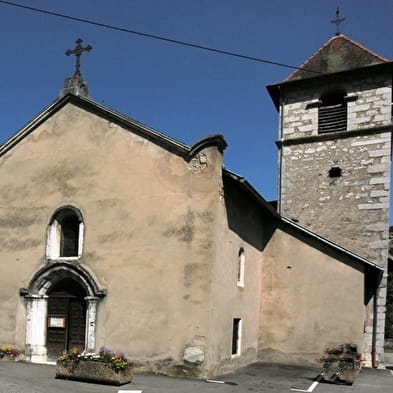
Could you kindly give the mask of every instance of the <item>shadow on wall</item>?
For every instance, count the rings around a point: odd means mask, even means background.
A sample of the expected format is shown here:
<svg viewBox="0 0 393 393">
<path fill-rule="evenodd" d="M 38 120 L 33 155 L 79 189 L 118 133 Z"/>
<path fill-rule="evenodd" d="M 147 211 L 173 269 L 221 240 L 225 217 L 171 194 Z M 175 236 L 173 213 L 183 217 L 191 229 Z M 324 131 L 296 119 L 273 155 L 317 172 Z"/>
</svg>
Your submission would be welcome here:
<svg viewBox="0 0 393 393">
<path fill-rule="evenodd" d="M 368 304 L 376 289 L 381 278 L 376 268 L 373 268 L 373 264 L 361 263 L 351 252 L 295 223 L 292 223 L 280 217 L 273 205 L 265 201 L 244 179 L 232 174 L 228 173 L 223 175 L 225 201 L 227 220 L 229 228 L 245 241 L 260 251 L 263 251 L 277 229 L 281 230 L 304 243 L 341 262 L 348 265 L 357 270 L 364 272 L 365 286 L 364 304 Z"/>
<path fill-rule="evenodd" d="M 244 183 L 231 176 L 223 176 L 224 192 L 228 226 L 233 231 L 246 242 L 261 251 L 265 248 L 277 227 L 277 223 L 275 223 L 274 213 L 272 213 L 273 207 L 259 196 L 250 191 Z"/>
</svg>

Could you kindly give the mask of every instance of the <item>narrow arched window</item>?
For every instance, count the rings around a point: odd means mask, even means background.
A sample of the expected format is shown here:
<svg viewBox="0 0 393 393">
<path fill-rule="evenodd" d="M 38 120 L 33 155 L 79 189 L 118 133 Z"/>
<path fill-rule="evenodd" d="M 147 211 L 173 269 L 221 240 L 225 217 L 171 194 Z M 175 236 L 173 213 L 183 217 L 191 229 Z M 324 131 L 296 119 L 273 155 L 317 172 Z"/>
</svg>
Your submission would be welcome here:
<svg viewBox="0 0 393 393">
<path fill-rule="evenodd" d="M 79 234 L 79 220 L 77 216 L 73 214 L 70 214 L 63 218 L 60 223 L 61 232 L 60 245 L 60 256 L 63 257 L 78 256 Z"/>
<path fill-rule="evenodd" d="M 346 93 L 342 91 L 336 91 L 323 95 L 320 99 L 320 103 L 318 115 L 318 132 L 321 133 L 343 131 L 347 130 L 347 108 Z"/>
<path fill-rule="evenodd" d="M 69 207 L 65 207 L 56 211 L 50 222 L 48 233 L 47 256 L 52 259 L 61 258 L 71 258 L 80 257 L 82 252 L 83 234 L 83 222 L 81 214 L 77 209 Z"/>
<path fill-rule="evenodd" d="M 245 256 L 244 249 L 242 248 L 240 248 L 238 256 L 237 278 L 237 286 L 242 287 L 244 287 L 245 264 Z"/>
</svg>

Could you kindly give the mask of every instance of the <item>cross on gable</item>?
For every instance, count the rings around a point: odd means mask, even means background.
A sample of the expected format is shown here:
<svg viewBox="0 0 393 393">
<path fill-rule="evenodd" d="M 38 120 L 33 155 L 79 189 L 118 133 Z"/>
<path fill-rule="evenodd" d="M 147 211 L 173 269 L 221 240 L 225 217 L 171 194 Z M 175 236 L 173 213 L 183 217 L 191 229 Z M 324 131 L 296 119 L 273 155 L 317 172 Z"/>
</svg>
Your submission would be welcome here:
<svg viewBox="0 0 393 393">
<path fill-rule="evenodd" d="M 76 40 L 76 44 L 75 49 L 71 50 L 69 49 L 64 53 L 68 56 L 75 54 L 76 58 L 75 72 L 74 75 L 81 76 L 80 67 L 80 57 L 83 52 L 87 51 L 87 52 L 91 50 L 93 46 L 89 45 L 85 46 L 87 47 L 82 47 L 81 42 L 82 44 L 82 40 L 83 39 L 79 38 Z"/>
<path fill-rule="evenodd" d="M 332 20 L 331 23 L 335 24 L 337 29 L 335 35 L 340 35 L 339 27 L 342 22 L 345 21 L 345 18 L 340 18 L 340 14 L 339 7 L 337 7 L 336 14 L 336 19 Z"/>
</svg>

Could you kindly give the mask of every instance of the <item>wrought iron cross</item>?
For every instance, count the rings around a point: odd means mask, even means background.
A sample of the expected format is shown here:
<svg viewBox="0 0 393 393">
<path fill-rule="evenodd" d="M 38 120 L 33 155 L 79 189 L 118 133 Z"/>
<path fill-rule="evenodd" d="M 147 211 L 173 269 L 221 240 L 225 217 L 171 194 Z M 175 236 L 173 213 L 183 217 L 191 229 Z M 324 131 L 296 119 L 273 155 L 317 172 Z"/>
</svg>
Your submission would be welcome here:
<svg viewBox="0 0 393 393">
<path fill-rule="evenodd" d="M 337 7 L 336 14 L 336 19 L 331 21 L 331 23 L 335 24 L 337 29 L 335 35 L 340 35 L 339 27 L 342 22 L 345 21 L 345 18 L 340 18 L 340 14 L 339 7 Z"/>
<path fill-rule="evenodd" d="M 82 39 L 78 38 L 76 41 L 76 45 L 74 50 L 69 49 L 64 53 L 68 56 L 75 53 L 76 59 L 75 71 L 74 75 L 81 76 L 80 67 L 80 57 L 82 53 L 86 51 L 90 51 L 93 47 L 91 45 L 87 45 L 87 46 L 83 48 L 81 44 L 82 43 Z"/>
</svg>

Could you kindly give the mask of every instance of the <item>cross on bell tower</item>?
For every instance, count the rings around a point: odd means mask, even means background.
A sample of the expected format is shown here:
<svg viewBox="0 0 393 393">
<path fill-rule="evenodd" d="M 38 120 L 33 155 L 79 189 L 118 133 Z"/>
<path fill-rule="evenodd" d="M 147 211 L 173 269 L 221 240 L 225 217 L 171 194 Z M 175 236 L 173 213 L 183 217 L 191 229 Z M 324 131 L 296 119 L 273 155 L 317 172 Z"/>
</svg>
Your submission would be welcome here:
<svg viewBox="0 0 393 393">
<path fill-rule="evenodd" d="M 340 18 L 340 12 L 339 7 L 337 7 L 336 14 L 336 19 L 335 19 L 330 22 L 336 25 L 336 31 L 335 35 L 338 36 L 341 34 L 339 30 L 340 25 L 344 20 L 345 22 L 345 18 Z"/>
<path fill-rule="evenodd" d="M 75 69 L 73 76 L 65 79 L 64 83 L 64 87 L 60 93 L 60 97 L 70 93 L 75 95 L 88 96 L 88 85 L 83 79 L 81 75 L 80 68 L 80 58 L 83 52 L 89 52 L 92 48 L 91 44 L 84 47 L 82 45 L 82 39 L 78 38 L 75 43 L 77 44 L 73 50 L 69 49 L 64 53 L 68 56 L 74 54 L 76 58 Z"/>
</svg>

